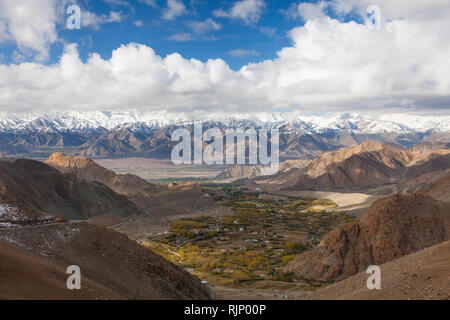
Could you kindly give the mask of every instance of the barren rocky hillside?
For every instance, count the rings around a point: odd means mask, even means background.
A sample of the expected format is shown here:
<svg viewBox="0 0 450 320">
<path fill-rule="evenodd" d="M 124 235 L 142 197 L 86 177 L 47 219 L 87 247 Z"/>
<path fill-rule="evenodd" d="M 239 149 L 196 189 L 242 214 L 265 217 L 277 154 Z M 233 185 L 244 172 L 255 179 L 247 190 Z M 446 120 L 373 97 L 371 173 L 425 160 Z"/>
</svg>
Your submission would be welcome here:
<svg viewBox="0 0 450 320">
<path fill-rule="evenodd" d="M 122 234 L 112 230 L 84 223 L 67 223 L 67 219 L 73 220 L 115 216 L 121 219 L 130 217 L 137 218 L 145 215 L 133 202 L 92 178 L 82 180 L 71 173 L 63 173 L 45 163 L 23 159 L 1 159 L 0 167 L 0 298 L 11 299 L 207 299 L 211 297 L 207 288 L 196 278 Z M 67 276 L 63 273 L 69 265 L 77 265 L 81 267 L 83 279 L 83 290 L 72 294 L 65 288 Z M 103 173 L 100 177 L 111 176 L 110 173 L 94 166 L 93 172 Z"/>
<path fill-rule="evenodd" d="M 326 299 L 337 300 L 335 299 L 366 300 L 401 300 L 405 299 L 430 300 L 450 300 L 450 294 L 449 288 L 450 284 L 450 241 L 442 243 L 381 265 L 381 290 L 368 290 L 366 284 L 369 275 L 363 272 L 306 296 L 307 299 L 316 299 L 321 300 Z"/>
<path fill-rule="evenodd" d="M 421 190 L 421 192 L 430 196 L 437 200 L 439 200 L 445 202 L 450 202 L 450 174 L 428 185 Z"/>
<path fill-rule="evenodd" d="M 201 284 L 199 280 L 158 255 L 130 240 L 126 236 L 111 230 L 86 224 L 59 224 L 23 229 L 0 229 L 0 239 L 9 243 L 0 242 L 0 298 L 10 299 L 14 298 L 33 299 L 193 299 L 211 299 L 210 291 Z M 82 291 L 70 292 L 66 287 L 67 276 L 65 271 L 69 265 L 77 265 L 81 268 L 82 278 Z"/>
<path fill-rule="evenodd" d="M 53 153 L 45 162 L 63 173 L 72 174 L 82 180 L 91 181 L 89 182 L 96 181 L 102 183 L 118 194 L 131 195 L 141 194 L 146 195 L 161 191 L 162 187 L 156 186 L 137 176 L 129 174 L 123 175 L 119 175 L 107 169 L 100 166 L 90 159 L 85 157 L 71 156 L 60 153 Z"/>
<path fill-rule="evenodd" d="M 433 150 L 428 153 L 412 153 L 406 150 L 396 148 L 376 142 L 366 141 L 360 145 L 352 148 L 339 150 L 325 153 L 319 156 L 304 168 L 293 168 L 270 178 L 263 179 L 260 183 L 266 183 L 276 185 L 283 189 L 298 190 L 367 189 L 383 187 L 385 194 L 397 191 L 406 192 L 416 191 L 426 184 L 445 175 L 450 168 L 450 150 Z"/>
<path fill-rule="evenodd" d="M 136 206 L 125 197 L 117 194 L 101 183 L 81 180 L 70 174 L 63 174 L 48 165 L 37 161 L 24 159 L 0 160 L 0 199 L 10 205 L 18 207 L 26 211 L 30 210 L 56 216 L 65 217 L 72 219 L 82 219 L 106 214 L 120 216 L 138 215 L 143 213 Z"/>
<path fill-rule="evenodd" d="M 264 166 L 258 165 L 249 165 L 251 166 L 243 165 L 233 165 L 225 170 L 215 178 L 218 179 L 228 179 L 232 180 L 247 179 L 253 179 L 261 176 L 261 169 Z M 296 160 L 286 160 L 280 164 L 280 171 L 286 171 L 292 168 L 303 168 L 307 166 L 312 160 Z"/>
<path fill-rule="evenodd" d="M 154 185 L 135 175 L 118 175 L 87 158 L 66 155 L 59 153 L 55 153 L 45 162 L 61 171 L 70 175 L 74 175 L 85 183 L 91 183 L 104 184 L 123 196 L 145 214 L 138 214 L 125 219 L 120 219 L 111 216 L 93 217 L 90 222 L 104 226 L 120 225 L 119 230 L 135 240 L 157 231 L 162 232 L 161 228 L 167 228 L 169 221 L 178 217 L 230 214 L 230 209 L 218 205 L 208 194 L 204 193 L 200 185 L 193 182 L 176 183 L 165 186 Z"/>
<path fill-rule="evenodd" d="M 438 201 L 427 195 L 419 193 L 408 195 L 402 195 L 398 194 L 381 199 L 373 203 L 369 211 L 363 217 L 359 223 L 349 224 L 333 230 L 327 234 L 318 246 L 312 250 L 298 256 L 286 267 L 286 272 L 293 272 L 297 278 L 308 278 L 324 280 L 335 280 L 342 279 L 362 271 L 370 265 L 374 264 L 378 265 L 450 239 L 450 207 L 448 203 Z M 427 190 L 428 194 L 436 194 L 443 195 L 438 190 L 448 190 L 448 178 Z"/>
<path fill-rule="evenodd" d="M 427 154 L 433 151 L 440 150 L 445 150 L 450 149 L 450 142 L 440 141 L 425 141 L 421 143 L 420 143 L 409 149 L 410 152 L 416 154 Z"/>
</svg>

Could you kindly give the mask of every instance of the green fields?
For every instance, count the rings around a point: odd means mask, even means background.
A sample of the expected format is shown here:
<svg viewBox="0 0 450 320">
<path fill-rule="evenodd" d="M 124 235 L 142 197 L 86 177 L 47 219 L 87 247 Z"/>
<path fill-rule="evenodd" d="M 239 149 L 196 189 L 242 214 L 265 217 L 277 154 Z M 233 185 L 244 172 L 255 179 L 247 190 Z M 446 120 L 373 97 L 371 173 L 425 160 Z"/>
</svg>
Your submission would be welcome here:
<svg viewBox="0 0 450 320">
<path fill-rule="evenodd" d="M 191 219 L 184 219 L 173 222 L 169 233 L 163 237 L 144 240 L 142 244 L 155 252 L 208 281 L 223 284 L 234 284 L 244 281 L 269 280 L 289 281 L 289 275 L 283 273 L 280 269 L 297 255 L 315 246 L 325 234 L 337 225 L 355 221 L 355 218 L 338 211 L 328 211 L 324 209 L 337 206 L 328 200 L 306 199 L 273 195 L 265 193 L 253 193 L 227 186 L 209 184 L 204 186 L 205 191 L 209 193 L 220 205 L 231 207 L 236 214 L 220 218 L 206 217 Z"/>
</svg>

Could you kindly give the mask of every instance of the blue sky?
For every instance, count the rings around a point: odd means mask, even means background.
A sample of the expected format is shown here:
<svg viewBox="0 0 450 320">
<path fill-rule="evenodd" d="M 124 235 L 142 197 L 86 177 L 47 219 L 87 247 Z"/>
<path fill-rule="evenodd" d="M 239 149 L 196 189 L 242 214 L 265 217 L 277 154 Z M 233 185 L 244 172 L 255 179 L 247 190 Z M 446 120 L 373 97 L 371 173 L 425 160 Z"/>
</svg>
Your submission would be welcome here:
<svg viewBox="0 0 450 320">
<path fill-rule="evenodd" d="M 216 13 L 218 10 L 229 11 L 237 1 L 175 0 L 182 3 L 185 9 L 171 19 L 165 17 L 169 3 L 165 0 L 146 1 L 104 0 L 81 0 L 77 1 L 68 1 L 64 4 L 65 8 L 73 4 L 78 5 L 82 11 L 94 14 L 100 20 L 102 16 L 108 18 L 112 11 L 121 18 L 108 22 L 100 22 L 95 25 L 84 26 L 79 30 L 68 30 L 65 26 L 64 17 L 60 17 L 57 30 L 60 41 L 52 43 L 50 47 L 50 57 L 42 63 L 49 64 L 56 63 L 62 54 L 65 43 L 77 43 L 80 56 L 84 62 L 91 52 L 99 53 L 104 59 L 108 59 L 113 51 L 123 44 L 135 42 L 152 47 L 158 55 L 163 56 L 176 52 L 189 59 L 194 58 L 204 61 L 210 59 L 221 58 L 227 62 L 232 69 L 236 70 L 249 63 L 262 61 L 275 58 L 278 50 L 293 43 L 288 34 L 289 30 L 304 24 L 303 18 L 291 15 L 299 1 L 265 1 L 260 13 L 249 21 L 242 18 L 224 17 Z M 31 55 L 28 57 L 23 55 L 18 59 L 14 54 L 17 48 L 14 42 L 5 42 L 0 47 L 3 63 L 20 62 L 33 59 Z M 199 24 L 209 20 L 209 30 L 203 30 Z M 317 1 L 301 1 L 304 2 L 317 3 Z M 65 13 L 65 18 L 70 16 Z"/>
<path fill-rule="evenodd" d="M 0 112 L 37 112 L 53 110 L 138 110 L 156 112 L 203 114 L 233 114 L 289 110 L 298 114 L 334 112 L 450 114 L 450 106 L 450 2 L 446 0 L 325 0 L 321 1 L 229 0 L 225 1 L 187 0 L 14 0 L 0 0 Z M 67 8 L 75 3 L 81 9 L 81 30 L 66 29 Z M 376 26 L 367 22 L 367 12 L 376 12 Z"/>
</svg>

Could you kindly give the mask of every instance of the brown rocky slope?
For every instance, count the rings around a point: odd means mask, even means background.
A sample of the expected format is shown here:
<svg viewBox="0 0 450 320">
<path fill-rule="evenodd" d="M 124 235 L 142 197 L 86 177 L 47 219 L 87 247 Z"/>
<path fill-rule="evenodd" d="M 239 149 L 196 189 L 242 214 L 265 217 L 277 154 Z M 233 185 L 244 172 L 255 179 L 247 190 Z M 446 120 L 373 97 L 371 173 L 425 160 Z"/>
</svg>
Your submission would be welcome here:
<svg viewBox="0 0 450 320">
<path fill-rule="evenodd" d="M 123 196 L 145 214 L 140 214 L 122 219 L 109 216 L 94 217 L 88 221 L 97 225 L 113 227 L 117 226 L 117 230 L 128 235 L 131 239 L 139 239 L 155 232 L 164 232 L 173 219 L 191 216 L 214 216 L 232 214 L 231 209 L 220 206 L 207 194 L 203 191 L 200 185 L 192 182 L 174 183 L 167 185 L 154 185 L 133 174 L 119 175 L 99 165 L 88 158 L 65 155 L 61 153 L 55 153 L 45 162 L 61 172 L 74 176 L 81 181 L 100 184 L 107 186 Z"/>
<path fill-rule="evenodd" d="M 450 239 L 450 205 L 436 200 L 419 192 L 411 195 L 403 195 L 399 194 L 381 199 L 373 203 L 368 213 L 365 214 L 359 223 L 349 224 L 335 229 L 328 233 L 317 247 L 312 250 L 298 256 L 286 267 L 285 271 L 294 273 L 295 277 L 317 279 L 326 281 L 331 280 L 339 280 L 363 271 L 370 265 L 374 264 L 378 265 Z"/>
<path fill-rule="evenodd" d="M 124 235 L 108 229 L 82 223 L 83 224 L 59 224 L 26 228 L 0 229 L 0 239 L 11 243 L 7 244 L 0 241 L 0 298 L 11 299 L 151 299 L 211 299 L 209 291 L 199 280 L 158 255 L 130 240 Z M 82 277 L 82 290 L 78 292 L 70 292 L 65 288 L 68 275 L 62 275 L 70 264 L 80 266 Z"/>
<path fill-rule="evenodd" d="M 89 181 L 96 181 L 102 183 L 118 194 L 129 195 L 143 194 L 146 195 L 152 194 L 160 190 L 161 188 L 148 182 L 145 180 L 135 175 L 127 174 L 115 174 L 114 172 L 100 166 L 90 159 L 83 157 L 66 155 L 62 153 L 54 153 L 44 162 L 57 169 L 62 173 L 75 175 L 78 179 Z"/>
<path fill-rule="evenodd" d="M 366 141 L 360 145 L 352 148 L 339 150 L 325 153 L 319 156 L 304 168 L 293 168 L 260 182 L 279 186 L 283 189 L 298 190 L 367 189 L 390 185 L 391 187 L 385 190 L 386 194 L 396 191 L 410 190 L 415 191 L 423 186 L 424 182 L 428 182 L 441 177 L 450 169 L 450 150 L 433 150 L 428 154 L 420 153 L 416 154 L 376 142 Z M 415 179 L 415 183 L 409 183 Z"/>
<path fill-rule="evenodd" d="M 126 196 L 126 197 L 143 211 L 156 217 L 167 217 L 192 213 L 207 210 L 218 210 L 219 208 L 215 202 L 208 194 L 204 193 L 200 185 L 192 182 L 179 183 L 171 184 L 167 186 L 161 185 L 155 185 L 135 175 L 129 174 L 123 175 L 119 175 L 107 169 L 102 167 L 90 159 L 83 157 L 72 156 L 59 153 L 54 153 L 45 162 L 62 172 L 74 175 L 82 181 L 95 182 L 104 184 L 119 194 Z"/>
<path fill-rule="evenodd" d="M 103 215 L 124 216 L 139 215 L 143 212 L 125 197 L 117 194 L 103 184 L 79 179 L 69 174 L 63 174 L 52 167 L 41 162 L 27 159 L 0 159 L 0 200 L 24 210 L 31 210 L 57 216 L 62 216 L 71 219 L 85 219 L 90 217 Z"/>
<path fill-rule="evenodd" d="M 172 184 L 168 186 L 159 186 L 152 184 L 138 176 L 130 174 L 120 175 L 100 166 L 90 159 L 83 157 L 72 156 L 59 153 L 54 153 L 45 162 L 61 172 L 74 175 L 79 179 L 83 181 L 102 183 L 117 193 L 125 196 L 142 210 L 148 213 L 153 213 L 165 216 L 177 215 L 194 211 L 218 207 L 215 203 L 202 189 L 199 184 L 189 182 L 177 184 Z"/>
<path fill-rule="evenodd" d="M 0 164 L 0 249 L 3 253 L 0 257 L 0 298 L 12 299 L 211 299 L 210 291 L 196 278 L 122 234 L 112 230 L 84 223 L 67 223 L 61 216 L 71 219 L 86 219 L 93 216 L 113 215 L 137 218 L 145 214 L 124 196 L 117 194 L 102 183 L 80 179 L 71 174 L 64 174 L 44 163 L 25 159 L 1 159 Z M 78 292 L 66 292 L 64 272 L 69 265 L 79 265 L 82 271 L 82 290 Z"/>
<path fill-rule="evenodd" d="M 368 290 L 366 283 L 369 276 L 367 273 L 363 272 L 313 293 L 306 296 L 306 299 L 322 300 L 326 299 L 365 300 L 409 300 L 413 299 L 420 300 L 450 300 L 450 241 L 448 241 L 434 246 L 386 263 L 380 266 L 381 272 L 381 290 Z"/>
<path fill-rule="evenodd" d="M 0 241 L 0 299 L 5 300 L 20 300 L 29 299 L 38 300 L 52 299 L 65 300 L 76 299 L 89 300 L 98 298 L 117 299 L 122 298 L 118 294 L 94 283 L 90 280 L 83 281 L 82 290 L 68 290 L 66 286 L 67 275 L 63 267 L 55 264 L 37 255 L 14 246 L 4 241 Z"/>
<path fill-rule="evenodd" d="M 445 202 L 450 202 L 450 174 L 424 187 L 421 191 L 423 193 L 428 195 L 437 200 L 439 200 Z"/>
</svg>

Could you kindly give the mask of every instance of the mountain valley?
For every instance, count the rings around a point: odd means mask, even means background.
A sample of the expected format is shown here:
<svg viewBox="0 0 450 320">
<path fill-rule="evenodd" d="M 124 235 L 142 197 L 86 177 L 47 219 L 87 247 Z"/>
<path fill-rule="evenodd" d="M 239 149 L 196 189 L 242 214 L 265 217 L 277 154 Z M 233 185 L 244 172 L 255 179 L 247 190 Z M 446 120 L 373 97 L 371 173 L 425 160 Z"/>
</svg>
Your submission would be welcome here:
<svg viewBox="0 0 450 320">
<path fill-rule="evenodd" d="M 449 153 L 448 144 L 440 142 L 425 142 L 408 149 L 372 141 L 365 141 L 356 146 L 322 153 L 313 159 L 292 159 L 282 163 L 280 172 L 276 176 L 264 177 L 259 176 L 261 167 L 233 166 L 214 178 L 191 181 L 150 181 L 133 174 L 136 168 L 124 169 L 117 173 L 100 165 L 118 163 L 116 159 L 94 159 L 57 152 L 40 161 L 27 159 L 1 158 L 0 164 L 0 245 L 3 249 L 2 260 L 9 259 L 19 267 L 14 274 L 9 263 L 0 274 L 14 282 L 14 276 L 22 277 L 26 264 L 32 264 L 37 277 L 28 275 L 30 286 L 12 288 L 8 283 L 1 297 L 80 299 L 195 299 L 225 298 L 236 299 L 337 299 L 345 289 L 347 298 L 446 298 L 440 286 L 427 293 L 418 294 L 424 278 L 413 276 L 414 270 L 405 273 L 397 268 L 417 256 L 423 257 L 418 268 L 446 270 L 448 266 L 434 253 L 445 251 L 450 235 Z M 372 263 L 391 271 L 387 279 L 390 289 L 407 283 L 412 288 L 375 295 L 364 292 L 363 272 Z M 80 265 L 85 275 L 86 289 L 72 295 L 64 291 L 64 268 L 71 264 Z M 161 166 L 160 160 L 151 162 L 136 158 L 133 163 Z M 48 296 L 39 296 L 37 288 L 49 287 Z"/>
</svg>

